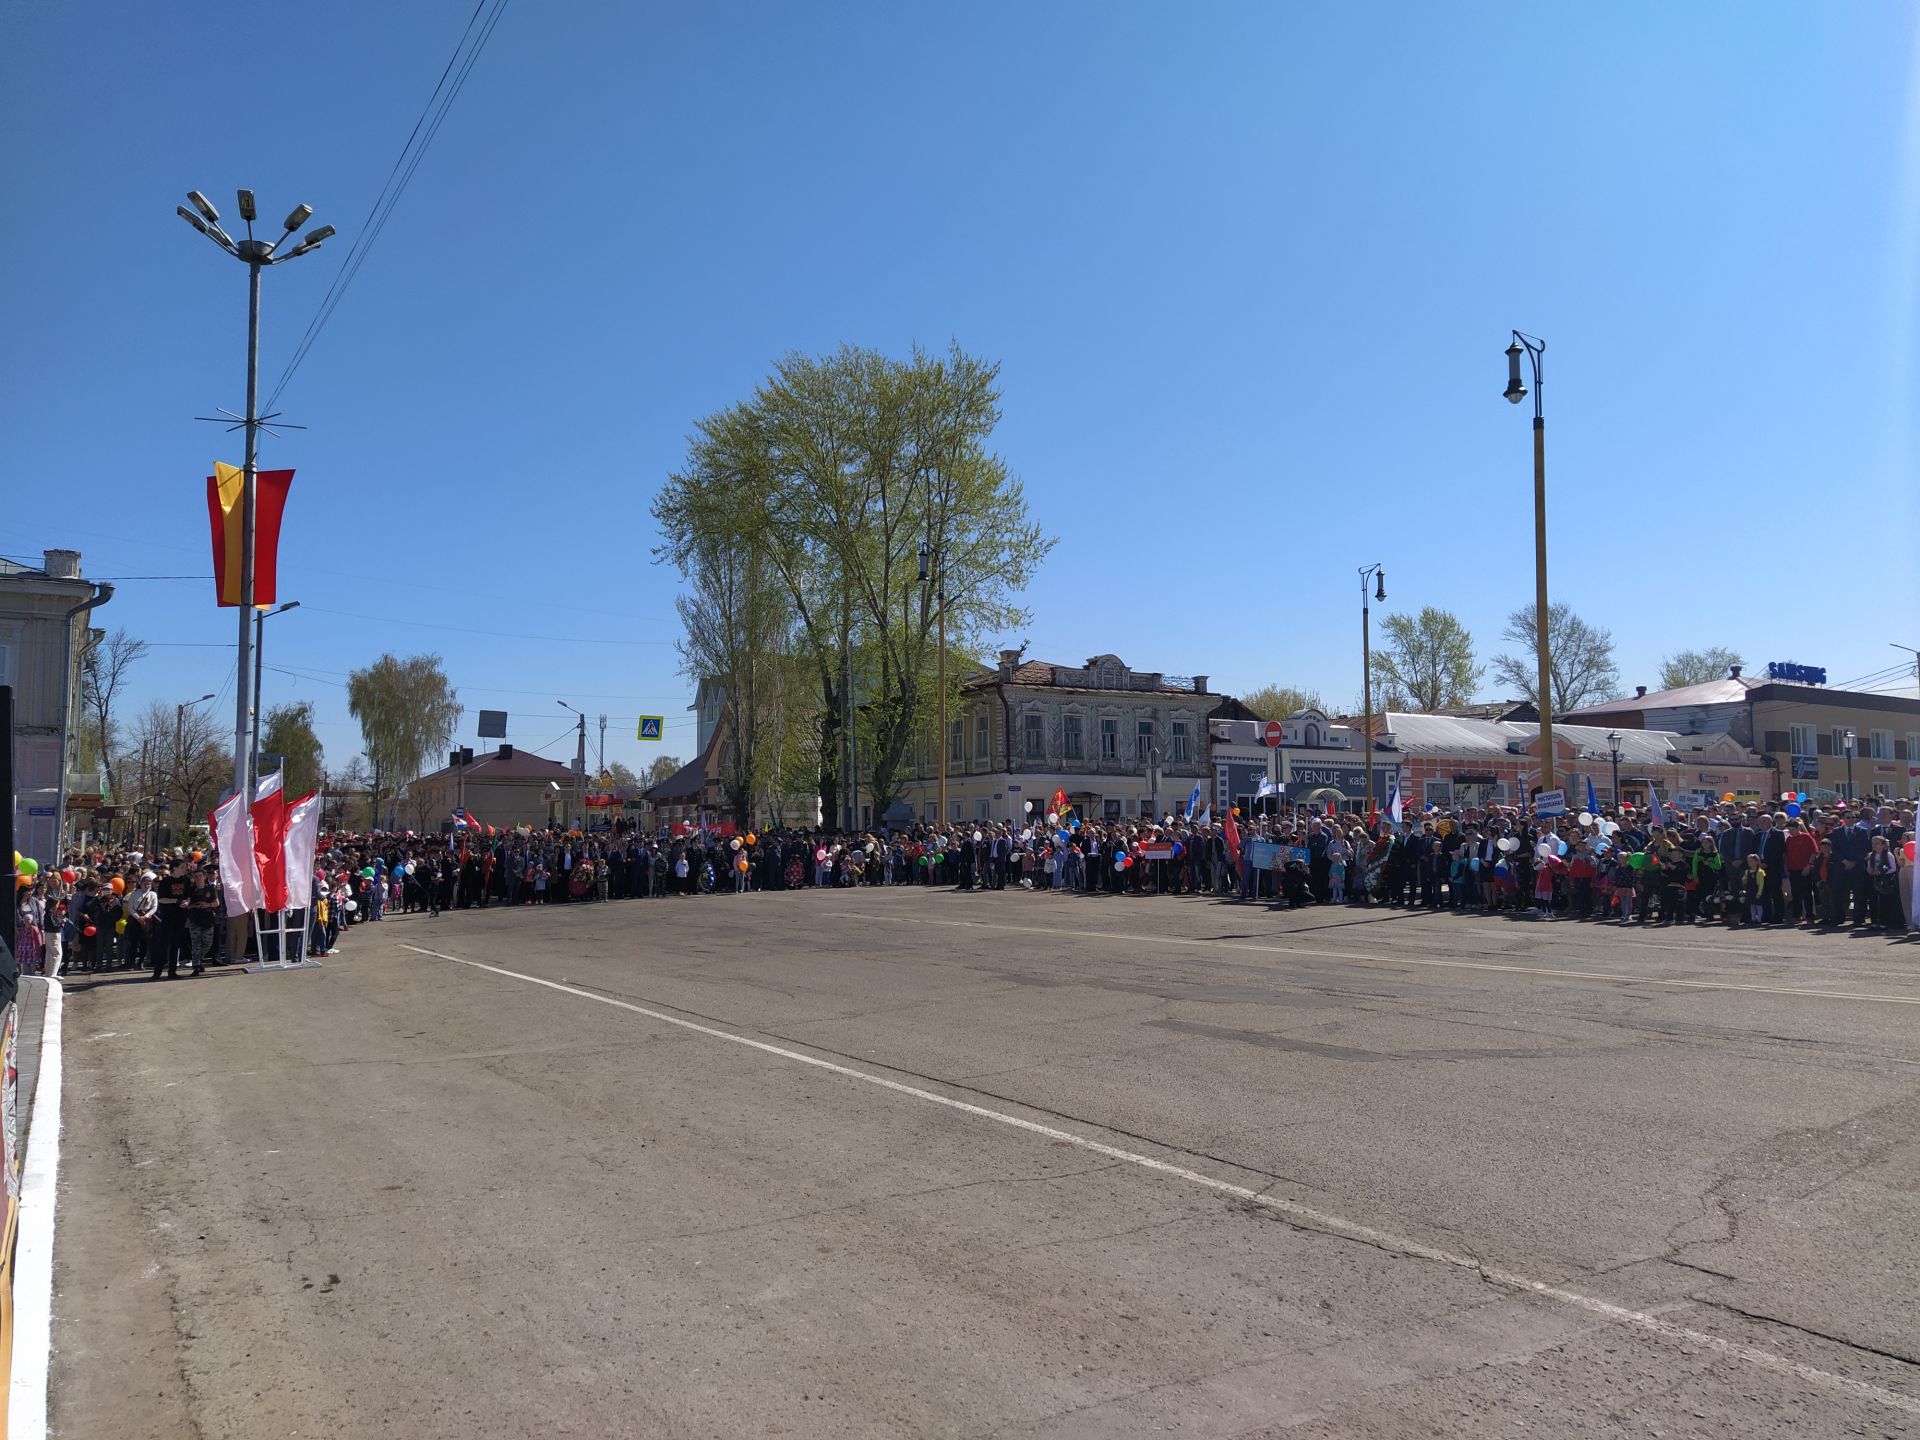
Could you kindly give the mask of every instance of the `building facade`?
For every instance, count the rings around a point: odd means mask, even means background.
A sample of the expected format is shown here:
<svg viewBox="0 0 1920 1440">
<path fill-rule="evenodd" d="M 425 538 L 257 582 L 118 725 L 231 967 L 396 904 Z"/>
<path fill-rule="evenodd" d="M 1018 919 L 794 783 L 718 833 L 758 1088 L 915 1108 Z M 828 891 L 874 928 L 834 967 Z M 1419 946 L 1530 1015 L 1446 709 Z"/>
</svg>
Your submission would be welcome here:
<svg viewBox="0 0 1920 1440">
<path fill-rule="evenodd" d="M 1210 723 L 1212 790 L 1207 799 L 1217 816 L 1236 804 L 1245 814 L 1257 811 L 1263 781 L 1277 786 L 1276 804 L 1353 811 L 1366 809 L 1367 781 L 1361 751 L 1361 728 L 1332 721 L 1323 711 L 1308 709 L 1275 723 L 1279 726 L 1278 745 L 1266 744 L 1267 722 L 1241 719 L 1214 719 Z M 1402 760 L 1381 737 L 1376 743 L 1371 761 L 1373 803 L 1385 807 Z"/>
<path fill-rule="evenodd" d="M 918 820 L 1020 820 L 1043 811 L 1055 790 L 1065 790 L 1080 815 L 1091 818 L 1137 817 L 1182 808 L 1193 786 L 1211 782 L 1206 720 L 1222 698 L 1208 690 L 1206 675 L 1183 677 L 1134 670 L 1113 654 L 1093 656 L 1081 667 L 1023 660 L 1019 651 L 1002 651 L 996 669 L 967 676 L 938 747 L 930 730 L 908 759 L 901 798 Z M 940 758 L 944 750 L 948 813 L 939 816 Z"/>
<path fill-rule="evenodd" d="M 1920 796 L 1920 700 L 1910 696 L 1830 688 L 1822 684 L 1748 677 L 1737 667 L 1724 679 L 1652 694 L 1641 686 L 1636 695 L 1569 713 L 1568 719 L 1589 726 L 1659 730 L 1686 736 L 1725 735 L 1761 756 L 1770 773 L 1762 788 L 1769 794 L 1801 789 L 1820 802 L 1848 796 Z"/>
<path fill-rule="evenodd" d="M 90 582 L 81 575 L 81 556 L 76 550 L 46 550 L 40 568 L 0 560 L 0 684 L 12 687 L 14 714 L 14 848 L 48 865 L 90 828 L 88 818 L 105 800 L 98 770 L 82 773 L 78 766 L 81 726 L 81 668 L 89 643 L 89 613 L 112 598 L 113 586 Z"/>
<path fill-rule="evenodd" d="M 451 765 L 414 780 L 407 786 L 409 817 L 421 831 L 429 833 L 450 829 L 455 809 L 463 805 L 478 823 L 504 830 L 523 825 L 539 828 L 564 820 L 574 802 L 574 770 L 569 766 L 501 743 L 494 752 L 480 755 L 466 765 Z"/>
</svg>

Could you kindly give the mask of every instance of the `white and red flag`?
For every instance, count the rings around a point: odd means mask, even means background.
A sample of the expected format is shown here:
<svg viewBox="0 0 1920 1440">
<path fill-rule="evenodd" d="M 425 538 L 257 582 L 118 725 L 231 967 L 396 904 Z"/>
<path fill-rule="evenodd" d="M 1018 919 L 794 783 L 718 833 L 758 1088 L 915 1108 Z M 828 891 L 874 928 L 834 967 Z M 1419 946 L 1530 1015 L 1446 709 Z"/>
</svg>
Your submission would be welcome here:
<svg viewBox="0 0 1920 1440">
<path fill-rule="evenodd" d="M 318 834 L 319 804 L 317 792 L 310 793 L 286 805 L 286 829 L 283 847 L 285 883 L 289 909 L 306 909 L 311 899 Z"/>
<path fill-rule="evenodd" d="M 288 880 L 285 850 L 287 822 L 283 772 L 277 771 L 258 780 L 250 810 L 253 834 L 253 847 L 259 874 L 261 895 L 260 908 L 272 914 L 288 909 Z"/>
<path fill-rule="evenodd" d="M 261 877 L 255 848 L 251 815 L 242 795 L 234 794 L 209 814 L 209 824 L 216 844 L 220 884 L 226 913 L 230 917 L 245 915 L 261 906 Z"/>
</svg>

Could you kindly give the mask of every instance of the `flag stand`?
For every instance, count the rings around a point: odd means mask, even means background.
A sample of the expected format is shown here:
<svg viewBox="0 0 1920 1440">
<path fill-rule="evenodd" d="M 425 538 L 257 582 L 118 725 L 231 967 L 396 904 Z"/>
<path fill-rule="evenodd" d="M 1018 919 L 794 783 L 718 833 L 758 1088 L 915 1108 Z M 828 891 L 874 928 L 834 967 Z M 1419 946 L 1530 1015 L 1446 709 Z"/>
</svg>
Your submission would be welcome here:
<svg viewBox="0 0 1920 1440">
<path fill-rule="evenodd" d="M 259 922 L 259 912 L 255 912 L 256 962 L 243 967 L 246 974 L 280 973 L 288 971 L 323 968 L 318 961 L 308 958 L 304 936 L 301 942 L 299 960 L 289 961 L 286 957 L 287 930 L 286 925 L 287 910 L 276 912 L 276 949 L 273 961 L 266 960 L 264 949 L 264 931 Z"/>
</svg>

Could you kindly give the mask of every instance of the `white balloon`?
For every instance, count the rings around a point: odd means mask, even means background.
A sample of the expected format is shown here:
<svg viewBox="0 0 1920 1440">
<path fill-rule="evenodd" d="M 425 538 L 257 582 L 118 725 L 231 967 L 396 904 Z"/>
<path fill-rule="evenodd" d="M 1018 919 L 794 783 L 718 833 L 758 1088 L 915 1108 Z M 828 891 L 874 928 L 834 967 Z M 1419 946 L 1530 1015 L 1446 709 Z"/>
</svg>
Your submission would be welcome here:
<svg viewBox="0 0 1920 1440">
<path fill-rule="evenodd" d="M 1499 851 L 1509 853 L 1517 849 L 1519 843 L 1514 837 L 1500 837 L 1495 846 Z"/>
<path fill-rule="evenodd" d="M 984 837 L 982 832 L 978 830 L 974 830 L 972 837 L 975 843 L 977 843 L 982 841 Z"/>
<path fill-rule="evenodd" d="M 1582 827 L 1589 826 L 1593 823 L 1594 817 L 1590 811 L 1582 810 L 1577 817 L 1578 822 Z"/>
</svg>

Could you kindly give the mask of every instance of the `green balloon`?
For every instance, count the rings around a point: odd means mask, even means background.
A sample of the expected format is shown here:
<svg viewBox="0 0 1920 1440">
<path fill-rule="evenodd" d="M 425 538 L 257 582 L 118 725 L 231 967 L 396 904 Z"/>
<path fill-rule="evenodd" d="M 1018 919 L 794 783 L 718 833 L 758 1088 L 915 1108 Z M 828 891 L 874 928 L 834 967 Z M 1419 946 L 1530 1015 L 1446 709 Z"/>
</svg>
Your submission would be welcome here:
<svg viewBox="0 0 1920 1440">
<path fill-rule="evenodd" d="M 375 874 L 374 868 L 370 866 L 363 868 L 361 873 L 364 878 L 373 878 Z"/>
<path fill-rule="evenodd" d="M 1644 852 L 1631 852 L 1626 859 L 1630 868 L 1637 870 L 1645 869 L 1648 863 L 1648 858 Z"/>
<path fill-rule="evenodd" d="M 20 875 L 31 877 L 37 874 L 40 867 L 38 861 L 31 857 L 22 857 L 18 863 L 17 870 Z"/>
</svg>

